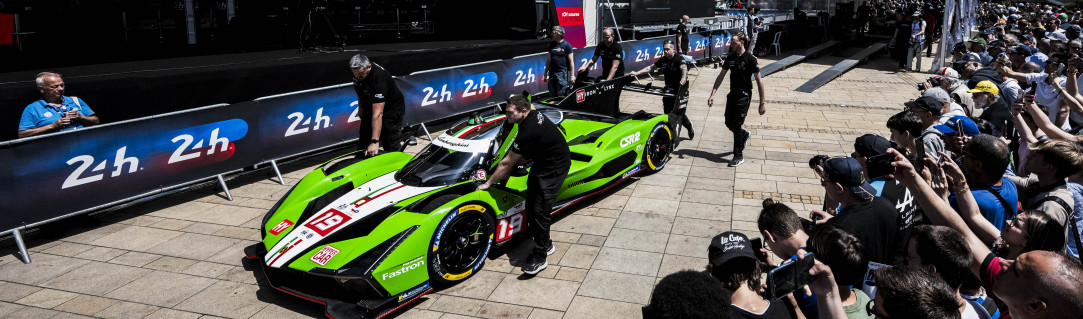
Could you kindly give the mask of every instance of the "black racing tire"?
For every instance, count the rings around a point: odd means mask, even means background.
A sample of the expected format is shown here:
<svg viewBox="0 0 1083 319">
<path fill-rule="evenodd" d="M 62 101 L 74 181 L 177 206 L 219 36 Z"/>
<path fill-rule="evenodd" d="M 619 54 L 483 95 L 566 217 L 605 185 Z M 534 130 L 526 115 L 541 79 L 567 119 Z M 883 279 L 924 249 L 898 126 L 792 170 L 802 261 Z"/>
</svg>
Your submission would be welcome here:
<svg viewBox="0 0 1083 319">
<path fill-rule="evenodd" d="M 664 122 L 656 125 L 652 130 L 645 144 L 641 169 L 647 174 L 651 174 L 662 170 L 670 158 L 673 146 L 673 136 L 668 126 Z"/>
<path fill-rule="evenodd" d="M 441 222 L 432 235 L 431 248 L 427 248 L 428 271 L 431 281 L 437 284 L 449 285 L 463 281 L 470 277 L 481 269 L 493 244 L 495 229 L 495 220 L 489 208 L 476 204 L 465 204 L 451 211 Z"/>
</svg>

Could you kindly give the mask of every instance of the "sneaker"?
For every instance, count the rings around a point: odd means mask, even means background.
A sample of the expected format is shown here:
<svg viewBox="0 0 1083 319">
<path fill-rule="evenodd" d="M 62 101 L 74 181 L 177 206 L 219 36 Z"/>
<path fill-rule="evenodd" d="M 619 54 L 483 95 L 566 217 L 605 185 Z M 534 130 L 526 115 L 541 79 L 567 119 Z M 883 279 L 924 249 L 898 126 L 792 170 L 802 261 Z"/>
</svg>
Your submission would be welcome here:
<svg viewBox="0 0 1083 319">
<path fill-rule="evenodd" d="M 740 165 L 744 162 L 743 160 L 743 156 L 740 154 L 735 154 L 733 158 L 728 165 L 728 167 L 736 167 Z"/>
<path fill-rule="evenodd" d="M 751 134 L 749 131 L 742 129 L 744 136 L 745 141 L 744 142 L 744 146 L 746 147 L 750 144 L 750 140 Z"/>
<path fill-rule="evenodd" d="M 688 126 L 687 128 L 688 132 L 689 140 L 694 140 L 694 138 L 695 132 L 692 126 Z"/>
<path fill-rule="evenodd" d="M 547 262 L 545 257 L 538 257 L 532 256 L 528 262 L 528 264 L 524 265 L 522 268 L 523 273 L 529 275 L 535 275 L 547 267 Z"/>
<path fill-rule="evenodd" d="M 547 251 L 546 252 L 547 256 L 555 253 L 555 245 L 551 245 Z"/>
</svg>

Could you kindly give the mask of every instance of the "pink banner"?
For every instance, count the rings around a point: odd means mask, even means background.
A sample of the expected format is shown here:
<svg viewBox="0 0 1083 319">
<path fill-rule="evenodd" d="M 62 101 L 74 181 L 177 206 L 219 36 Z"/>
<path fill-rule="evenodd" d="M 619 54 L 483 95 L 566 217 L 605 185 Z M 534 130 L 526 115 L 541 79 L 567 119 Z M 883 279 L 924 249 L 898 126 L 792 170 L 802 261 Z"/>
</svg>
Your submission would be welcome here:
<svg viewBox="0 0 1083 319">
<path fill-rule="evenodd" d="M 565 30 L 565 40 L 569 42 L 573 48 L 582 48 L 586 46 L 586 40 L 583 13 L 582 4 L 580 0 L 558 0 L 556 9 L 559 23 Z"/>
</svg>

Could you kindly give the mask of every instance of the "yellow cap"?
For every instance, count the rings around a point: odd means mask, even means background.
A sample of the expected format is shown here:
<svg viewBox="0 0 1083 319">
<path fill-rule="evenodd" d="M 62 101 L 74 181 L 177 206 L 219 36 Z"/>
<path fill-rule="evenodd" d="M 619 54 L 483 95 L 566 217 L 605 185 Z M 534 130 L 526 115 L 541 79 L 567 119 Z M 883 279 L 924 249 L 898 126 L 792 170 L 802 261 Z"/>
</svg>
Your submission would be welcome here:
<svg viewBox="0 0 1083 319">
<path fill-rule="evenodd" d="M 977 93 L 984 92 L 994 94 L 999 94 L 999 90 L 997 86 L 990 81 L 986 80 L 978 83 L 974 89 L 968 91 L 968 93 Z"/>
</svg>

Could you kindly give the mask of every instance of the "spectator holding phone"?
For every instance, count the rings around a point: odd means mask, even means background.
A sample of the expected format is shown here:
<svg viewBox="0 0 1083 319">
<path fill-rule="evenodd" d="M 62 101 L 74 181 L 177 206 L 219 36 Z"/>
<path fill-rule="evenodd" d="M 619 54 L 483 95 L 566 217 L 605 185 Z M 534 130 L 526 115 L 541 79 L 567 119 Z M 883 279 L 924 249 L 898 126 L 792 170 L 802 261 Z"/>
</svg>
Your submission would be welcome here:
<svg viewBox="0 0 1083 319">
<path fill-rule="evenodd" d="M 974 187 L 969 191 L 974 199 L 980 213 L 980 217 L 986 220 L 995 228 L 1000 231 L 1004 228 L 1006 219 L 1017 214 L 1018 191 L 1015 184 L 1005 176 L 1011 160 L 1010 147 L 1002 140 L 991 135 L 981 134 L 972 138 L 962 148 L 960 154 L 965 154 L 958 163 L 962 171 L 966 172 L 966 182 Z M 959 206 L 956 198 L 953 194 L 948 200 L 957 211 Z M 968 224 L 974 224 L 978 221 L 967 221 Z"/>
<path fill-rule="evenodd" d="M 812 228 L 812 222 L 802 219 L 787 205 L 768 198 L 762 202 L 763 207 L 757 219 L 757 226 L 765 244 L 775 256 L 785 261 L 796 258 L 798 250 L 805 248 L 809 238 L 808 230 Z M 799 290 L 797 293 L 791 294 L 792 301 L 805 317 L 812 319 L 818 318 L 817 301 L 815 295 L 808 295 Z M 771 257 L 766 257 L 768 263 L 771 264 Z"/>
<path fill-rule="evenodd" d="M 894 205 L 882 197 L 874 196 L 875 189 L 865 180 L 862 167 L 854 158 L 830 158 L 821 167 L 821 183 L 828 197 L 842 205 L 842 209 L 834 216 L 819 210 L 813 210 L 810 217 L 814 219 L 823 219 L 855 234 L 866 246 L 866 256 L 869 261 L 887 264 L 901 263 L 902 257 L 896 258 L 903 246 L 898 245 L 899 240 L 908 240 L 909 224 L 900 231 L 899 214 Z"/>
<path fill-rule="evenodd" d="M 731 299 L 731 307 L 735 318 L 764 318 L 781 319 L 796 318 L 796 311 L 779 300 L 767 300 L 759 293 L 763 267 L 746 235 L 736 232 L 723 232 L 713 238 L 708 248 L 709 263 L 706 270 L 714 277 L 720 281 L 723 287 L 732 292 Z"/>
<path fill-rule="evenodd" d="M 892 165 L 896 167 L 895 177 L 915 192 L 915 199 L 919 201 L 927 215 L 934 223 L 948 226 L 960 232 L 966 240 L 971 250 L 971 271 L 981 279 L 985 287 L 993 296 L 1001 312 L 1001 318 L 1009 318 L 1014 313 L 1021 318 L 1078 318 L 1083 316 L 1083 284 L 1083 265 L 1062 254 L 1042 250 L 1026 251 L 1013 258 L 996 256 L 981 238 L 965 224 L 964 220 L 943 201 L 902 154 L 889 150 L 896 157 Z M 970 199 L 965 180 L 958 178 L 960 174 L 951 172 L 952 162 L 945 162 L 947 180 L 938 183 L 947 184 L 960 198 L 960 204 Z"/>
<path fill-rule="evenodd" d="M 73 130 L 99 124 L 99 119 L 84 101 L 75 96 L 65 96 L 65 82 L 60 74 L 49 72 L 43 72 L 36 75 L 35 82 L 37 89 L 42 95 L 41 99 L 32 103 L 25 108 L 22 114 L 18 130 L 18 137 L 23 138 L 46 133 Z"/>
</svg>

